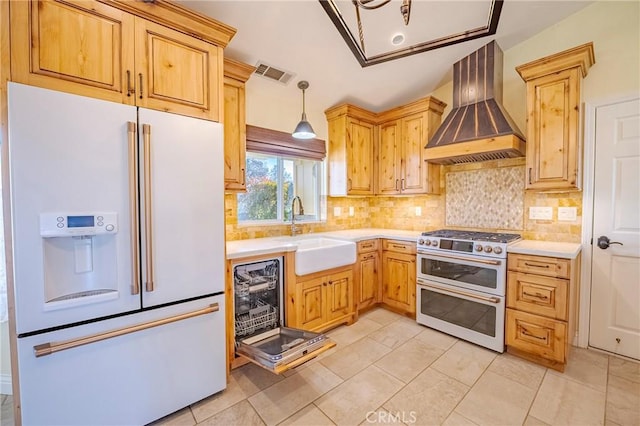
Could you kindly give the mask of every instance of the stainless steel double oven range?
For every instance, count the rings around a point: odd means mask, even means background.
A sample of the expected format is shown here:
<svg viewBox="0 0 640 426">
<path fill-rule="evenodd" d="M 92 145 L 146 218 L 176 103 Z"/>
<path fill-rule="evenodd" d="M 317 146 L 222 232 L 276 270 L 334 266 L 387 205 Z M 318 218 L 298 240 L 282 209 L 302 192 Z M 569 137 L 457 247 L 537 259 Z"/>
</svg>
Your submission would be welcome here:
<svg viewBox="0 0 640 426">
<path fill-rule="evenodd" d="M 519 234 L 491 233 L 451 230 L 440 230 L 422 233 L 417 242 L 417 322 L 430 327 L 499 352 L 504 352 L 504 330 L 507 254 L 507 246 L 521 238 Z"/>
</svg>

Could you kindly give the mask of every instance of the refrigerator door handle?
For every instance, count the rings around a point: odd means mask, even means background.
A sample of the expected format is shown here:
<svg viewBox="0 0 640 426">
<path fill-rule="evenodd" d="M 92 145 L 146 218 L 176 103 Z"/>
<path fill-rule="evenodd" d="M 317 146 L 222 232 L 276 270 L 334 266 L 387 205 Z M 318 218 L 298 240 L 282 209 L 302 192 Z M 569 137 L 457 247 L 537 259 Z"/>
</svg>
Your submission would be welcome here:
<svg viewBox="0 0 640 426">
<path fill-rule="evenodd" d="M 146 273 L 146 291 L 150 292 L 154 291 L 153 251 L 153 241 L 152 210 L 152 196 L 151 191 L 152 187 L 151 180 L 151 126 L 148 124 L 143 124 L 143 139 L 144 161 L 144 195 L 145 217 L 145 233 Z"/>
<path fill-rule="evenodd" d="M 129 172 L 129 192 L 131 239 L 132 273 L 132 281 L 131 294 L 135 295 L 140 293 L 139 265 L 140 251 L 138 236 L 139 234 L 139 209 L 138 200 L 139 196 L 138 181 L 138 152 L 136 144 L 137 126 L 135 122 L 128 122 L 128 150 Z"/>
<path fill-rule="evenodd" d="M 40 357 L 50 355 L 54 353 L 84 345 L 98 342 L 104 340 L 140 331 L 170 323 L 187 319 L 219 311 L 219 303 L 214 303 L 205 308 L 194 311 L 136 325 L 90 335 L 83 337 L 57 342 L 50 342 L 34 346 L 34 351 L 35 357 Z"/>
</svg>

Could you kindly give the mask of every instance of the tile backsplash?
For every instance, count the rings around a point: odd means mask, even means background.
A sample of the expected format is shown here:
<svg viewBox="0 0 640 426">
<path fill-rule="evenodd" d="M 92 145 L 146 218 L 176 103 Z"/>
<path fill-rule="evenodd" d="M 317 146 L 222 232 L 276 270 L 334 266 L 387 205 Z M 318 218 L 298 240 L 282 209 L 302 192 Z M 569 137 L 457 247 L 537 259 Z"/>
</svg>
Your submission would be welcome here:
<svg viewBox="0 0 640 426">
<path fill-rule="evenodd" d="M 423 231 L 447 227 L 496 232 L 516 232 L 526 239 L 568 242 L 580 242 L 582 227 L 582 193 L 578 191 L 568 192 L 533 192 L 524 190 L 525 176 L 525 158 L 510 159 L 446 166 L 441 169 L 441 194 L 391 197 L 324 197 L 323 201 L 326 205 L 327 216 L 324 222 L 303 224 L 303 233 L 329 231 L 353 228 L 384 228 Z M 233 240 L 288 235 L 291 227 L 286 224 L 275 226 L 247 226 L 238 223 L 236 194 L 227 194 L 225 198 L 226 240 Z M 527 217 L 531 206 L 552 207 L 553 215 L 552 220 L 534 220 Z M 557 207 L 577 207 L 577 217 L 575 221 L 558 221 Z M 340 207 L 342 215 L 334 216 L 334 207 Z M 348 211 L 352 206 L 355 214 L 349 217 Z"/>
<path fill-rule="evenodd" d="M 524 218 L 524 188 L 525 170 L 524 166 L 489 168 L 474 170 L 457 171 L 446 173 L 446 225 L 454 227 L 502 229 L 507 230 L 522 230 Z"/>
</svg>

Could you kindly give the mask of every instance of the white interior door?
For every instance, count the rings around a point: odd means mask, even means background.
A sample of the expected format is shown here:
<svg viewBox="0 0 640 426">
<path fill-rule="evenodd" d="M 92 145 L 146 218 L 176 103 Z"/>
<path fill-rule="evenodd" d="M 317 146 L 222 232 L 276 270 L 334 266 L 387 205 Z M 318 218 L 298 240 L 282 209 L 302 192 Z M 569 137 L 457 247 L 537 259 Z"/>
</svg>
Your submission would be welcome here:
<svg viewBox="0 0 640 426">
<path fill-rule="evenodd" d="M 625 356 L 640 359 L 640 123 L 640 99 L 599 107 L 596 111 L 594 210 L 593 225 L 591 307 L 589 345 Z"/>
</svg>

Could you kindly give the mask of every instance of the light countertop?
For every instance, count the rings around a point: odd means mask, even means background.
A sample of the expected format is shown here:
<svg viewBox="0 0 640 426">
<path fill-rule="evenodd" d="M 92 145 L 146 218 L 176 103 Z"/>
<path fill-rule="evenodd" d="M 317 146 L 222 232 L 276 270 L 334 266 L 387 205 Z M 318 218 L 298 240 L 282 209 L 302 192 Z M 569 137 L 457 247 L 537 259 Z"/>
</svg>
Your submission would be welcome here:
<svg viewBox="0 0 640 426">
<path fill-rule="evenodd" d="M 288 236 L 283 236 L 251 239 L 230 241 L 226 242 L 226 255 L 227 259 L 237 259 L 252 256 L 292 251 L 297 249 L 295 240 L 312 237 L 325 237 L 351 241 L 356 242 L 369 239 L 385 238 L 416 242 L 422 231 L 413 231 L 373 228 L 363 228 L 357 229 L 323 232 L 308 234 L 301 234 L 294 237 Z"/>
<path fill-rule="evenodd" d="M 509 245 L 507 251 L 510 253 L 526 254 L 533 255 L 554 257 L 558 258 L 575 259 L 581 251 L 581 244 L 577 243 L 556 242 L 533 240 L 522 240 Z"/>
</svg>

